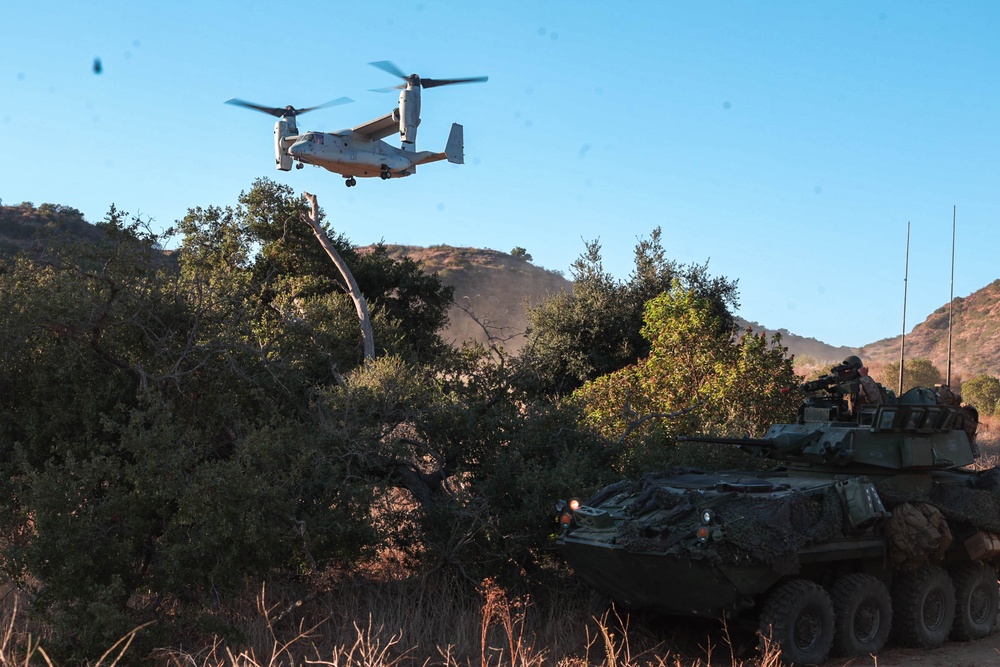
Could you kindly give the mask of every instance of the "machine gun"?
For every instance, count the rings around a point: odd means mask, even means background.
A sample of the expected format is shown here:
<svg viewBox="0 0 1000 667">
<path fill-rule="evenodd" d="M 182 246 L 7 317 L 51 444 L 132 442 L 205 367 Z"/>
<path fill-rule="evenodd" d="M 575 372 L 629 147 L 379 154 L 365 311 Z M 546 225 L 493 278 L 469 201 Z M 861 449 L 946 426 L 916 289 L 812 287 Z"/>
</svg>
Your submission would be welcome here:
<svg viewBox="0 0 1000 667">
<path fill-rule="evenodd" d="M 679 436 L 675 439 L 679 442 L 699 442 L 728 445 L 735 445 L 743 451 L 754 451 L 762 455 L 766 456 L 768 452 L 782 452 L 799 449 L 815 439 L 812 433 L 803 432 L 799 433 L 780 433 L 770 438 L 735 438 L 700 435 Z"/>
<path fill-rule="evenodd" d="M 746 437 L 738 438 L 694 435 L 692 436 L 677 436 L 676 440 L 679 442 L 698 442 L 720 444 L 725 444 L 769 448 L 775 447 L 778 443 L 774 439 L 768 438 L 763 439 Z"/>
<path fill-rule="evenodd" d="M 833 393 L 835 387 L 843 383 L 857 380 L 860 376 L 859 371 L 846 364 L 840 364 L 831 368 L 831 373 L 822 376 L 814 380 L 799 385 L 802 392 L 810 392 L 823 390 Z"/>
</svg>

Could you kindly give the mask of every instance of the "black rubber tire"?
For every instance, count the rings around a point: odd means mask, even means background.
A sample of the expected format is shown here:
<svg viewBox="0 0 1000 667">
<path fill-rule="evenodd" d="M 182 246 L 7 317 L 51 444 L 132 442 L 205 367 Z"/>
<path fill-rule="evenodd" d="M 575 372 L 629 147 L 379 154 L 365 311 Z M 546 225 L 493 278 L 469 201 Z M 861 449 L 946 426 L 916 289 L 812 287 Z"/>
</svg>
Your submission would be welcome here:
<svg viewBox="0 0 1000 667">
<path fill-rule="evenodd" d="M 1000 588 L 998 584 L 996 570 L 979 561 L 959 564 L 950 570 L 956 598 L 956 610 L 950 638 L 957 641 L 967 641 L 982 638 L 991 634 L 996 623 L 1000 598 Z"/>
<path fill-rule="evenodd" d="M 761 608 L 759 627 L 761 636 L 779 644 L 783 661 L 789 665 L 817 665 L 823 663 L 829 655 L 834 633 L 834 611 L 829 595 L 820 585 L 804 579 L 793 579 L 780 584 L 771 592 Z"/>
<path fill-rule="evenodd" d="M 832 651 L 837 655 L 849 657 L 876 655 L 888 641 L 892 620 L 892 607 L 889 589 L 877 578 L 869 574 L 856 573 L 846 575 L 837 580 L 829 591 L 835 615 L 834 637 Z"/>
<path fill-rule="evenodd" d="M 925 565 L 915 571 L 897 573 L 893 586 L 892 602 L 894 615 L 892 637 L 902 645 L 920 648 L 935 648 L 947 642 L 953 625 L 955 612 L 955 593 L 951 579 L 943 568 L 933 565 Z"/>
</svg>

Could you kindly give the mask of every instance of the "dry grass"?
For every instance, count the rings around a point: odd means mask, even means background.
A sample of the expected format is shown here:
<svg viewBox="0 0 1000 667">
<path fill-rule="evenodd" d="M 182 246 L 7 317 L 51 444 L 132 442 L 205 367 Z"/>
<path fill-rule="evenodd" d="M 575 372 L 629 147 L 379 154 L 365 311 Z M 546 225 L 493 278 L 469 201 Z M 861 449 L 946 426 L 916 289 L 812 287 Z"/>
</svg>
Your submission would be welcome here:
<svg viewBox="0 0 1000 667">
<path fill-rule="evenodd" d="M 145 631 L 141 626 L 87 664 L 104 667 L 128 664 L 144 664 L 177 667 L 276 667 L 308 665 L 347 667 L 539 667 L 546 665 L 561 667 L 751 667 L 780 667 L 779 652 L 744 627 L 738 630 L 705 622 L 677 621 L 671 625 L 660 619 L 620 614 L 613 609 L 595 613 L 588 593 L 580 585 L 565 580 L 529 593 L 515 594 L 488 580 L 481 583 L 477 595 L 470 595 L 465 580 L 440 574 L 430 578 L 414 578 L 392 559 L 384 559 L 380 569 L 361 573 L 328 572 L 304 584 L 248 588 L 242 597 L 213 611 L 213 617 L 233 630 L 222 636 L 191 637 L 181 646 L 161 648 L 139 659 L 132 642 Z M 14 591 L 0 598 L 0 667 L 38 665 L 59 667 L 45 651 L 46 630 L 29 622 Z M 980 425 L 978 440 L 981 452 L 978 469 L 1000 465 L 1000 417 L 985 417 Z"/>
<path fill-rule="evenodd" d="M 978 469 L 985 469 L 1000 466 L 1000 416 L 996 415 L 981 416 L 977 432 L 976 442 L 980 451 L 980 456 L 974 467 Z"/>
<path fill-rule="evenodd" d="M 537 604 L 529 595 L 511 595 L 493 581 L 484 581 L 473 599 L 455 585 L 441 587 L 411 582 L 340 576 L 332 578 L 336 586 L 308 601 L 295 600 L 262 587 L 229 609 L 218 610 L 244 637 L 239 641 L 204 636 L 196 648 L 165 647 L 142 657 L 134 655 L 133 641 L 145 628 L 137 628 L 86 665 L 105 667 L 134 664 L 180 667 L 285 667 L 311 665 L 346 667 L 536 667 L 551 665 L 566 667 L 644 667 L 779 666 L 777 651 L 739 648 L 726 627 L 696 623 L 665 628 L 647 619 L 630 617 L 610 609 L 599 615 L 591 612 L 589 597 L 577 586 L 567 586 L 565 591 L 545 591 L 546 604 Z M 0 610 L 0 667 L 38 665 L 58 667 L 35 638 L 37 634 L 11 593 Z"/>
</svg>

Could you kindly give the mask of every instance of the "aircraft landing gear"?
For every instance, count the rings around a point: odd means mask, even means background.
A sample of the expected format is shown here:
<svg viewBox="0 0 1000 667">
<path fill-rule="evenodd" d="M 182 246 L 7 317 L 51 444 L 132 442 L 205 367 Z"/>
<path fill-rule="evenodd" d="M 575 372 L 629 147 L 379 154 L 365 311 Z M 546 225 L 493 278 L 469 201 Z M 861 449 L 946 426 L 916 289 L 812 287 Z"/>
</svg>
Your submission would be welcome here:
<svg viewBox="0 0 1000 667">
<path fill-rule="evenodd" d="M 302 169 L 304 166 L 302 162 L 297 162 L 295 166 L 296 169 Z"/>
<path fill-rule="evenodd" d="M 387 165 L 382 164 L 381 169 L 380 176 L 382 180 L 387 180 L 391 178 L 391 172 Z"/>
<path fill-rule="evenodd" d="M 353 176 L 348 178 L 347 178 L 345 182 L 346 187 L 353 187 L 357 184 L 356 180 Z"/>
</svg>

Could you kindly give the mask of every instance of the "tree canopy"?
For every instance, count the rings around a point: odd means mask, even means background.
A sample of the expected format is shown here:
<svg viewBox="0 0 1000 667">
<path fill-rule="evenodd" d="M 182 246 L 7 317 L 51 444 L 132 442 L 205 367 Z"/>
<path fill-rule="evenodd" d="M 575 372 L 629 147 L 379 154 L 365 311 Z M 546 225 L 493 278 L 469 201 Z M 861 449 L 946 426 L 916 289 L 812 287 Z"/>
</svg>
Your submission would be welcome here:
<svg viewBox="0 0 1000 667">
<path fill-rule="evenodd" d="M 250 190 L 240 195 L 238 208 L 193 208 L 177 226 L 184 239 L 180 252 L 182 266 L 187 264 L 188 272 L 210 269 L 221 263 L 232 268 L 255 289 L 258 306 L 278 312 L 285 320 L 298 314 L 301 324 L 320 328 L 319 335 L 331 337 L 326 346 L 341 352 L 327 361 L 343 371 L 358 364 L 361 358 L 361 335 L 356 336 L 357 351 L 342 345 L 350 331 L 323 329 L 335 313 L 339 320 L 351 305 L 339 273 L 300 216 L 310 209 L 302 196 L 296 196 L 289 187 L 259 178 Z M 383 352 L 403 355 L 418 361 L 428 361 L 449 350 L 439 335 L 446 322 L 453 291 L 436 276 L 424 274 L 411 258 L 393 259 L 382 243 L 367 252 L 359 252 L 347 239 L 325 227 L 328 237 L 352 272 L 366 298 L 374 321 L 376 342 Z"/>
<path fill-rule="evenodd" d="M 0 263 L 0 437 L 7 445 L 0 454 L 0 566 L 32 599 L 32 610 L 50 623 L 62 658 L 80 660 L 104 649 L 142 622 L 157 620 L 146 641 L 198 619 L 212 597 L 231 595 L 250 582 L 278 576 L 290 582 L 330 567 L 363 565 L 390 550 L 419 572 L 449 568 L 472 586 L 486 576 L 517 578 L 538 576 L 551 556 L 552 502 L 589 493 L 619 477 L 690 459 L 694 450 L 678 451 L 672 436 L 696 429 L 728 434 L 758 434 L 771 421 L 786 416 L 794 375 L 779 340 L 734 331 L 735 281 L 708 277 L 705 266 L 683 266 L 665 258 L 658 231 L 637 246 L 635 273 L 619 282 L 603 270 L 596 241 L 573 268 L 578 286 L 571 297 L 556 296 L 535 309 L 532 347 L 518 357 L 472 344 L 455 351 L 440 341 L 451 291 L 410 260 L 394 261 L 380 245 L 365 253 L 328 231 L 358 282 L 373 314 L 377 358 L 364 362 L 357 316 L 335 269 L 300 216 L 307 204 L 286 187 L 261 179 L 231 207 L 192 208 L 177 225 L 180 248 L 169 254 L 142 221 L 112 207 L 91 243 L 45 247 Z M 721 462 L 720 453 L 702 449 L 701 465 Z"/>
<path fill-rule="evenodd" d="M 275 576 L 291 577 L 375 558 L 386 547 L 428 568 L 452 566 L 472 583 L 487 575 L 537 570 L 551 531 L 551 499 L 590 490 L 607 479 L 606 452 L 599 437 L 579 428 L 575 409 L 532 399 L 514 383 L 519 368 L 478 348 L 452 352 L 437 336 L 451 292 L 410 261 L 393 261 L 381 247 L 365 255 L 337 237 L 374 311 L 378 358 L 363 365 L 357 316 L 299 213 L 302 203 L 285 188 L 261 181 L 240 197 L 240 206 L 195 208 L 177 225 L 183 241 L 176 253 L 164 253 L 142 222 L 112 207 L 95 243 L 70 245 L 0 261 L 0 436 L 7 445 L 0 454 L 0 527 L 7 538 L 0 547 L 3 572 L 32 597 L 32 611 L 50 623 L 56 638 L 49 648 L 68 660 L 98 654 L 141 622 L 159 620 L 144 636 L 149 643 L 196 618 L 213 595 L 231 595 L 247 583 Z"/>
<path fill-rule="evenodd" d="M 799 382 L 785 349 L 781 347 L 779 333 L 768 340 L 764 334 L 740 333 L 732 326 L 726 327 L 725 319 L 710 299 L 676 286 L 647 303 L 642 333 L 650 347 L 649 357 L 583 385 L 572 396 L 590 422 L 606 437 L 624 446 L 620 472 L 630 475 L 683 463 L 691 464 L 697 456 L 700 464 L 720 463 L 727 452 L 713 451 L 706 461 L 704 447 L 676 447 L 674 437 L 698 432 L 728 436 L 761 436 L 773 422 L 793 420 L 798 396 L 789 390 Z"/>
<path fill-rule="evenodd" d="M 965 402 L 974 406 L 981 414 L 990 415 L 1000 413 L 1000 379 L 987 374 L 982 374 L 963 383 L 961 387 L 961 394 Z"/>
<path fill-rule="evenodd" d="M 945 382 L 941 371 L 929 360 L 924 358 L 905 359 L 902 394 L 915 387 L 927 387 L 932 388 L 936 385 Z M 900 362 L 891 362 L 884 367 L 878 379 L 886 388 L 894 391 L 898 390 Z"/>
<path fill-rule="evenodd" d="M 648 301 L 678 285 L 704 299 L 720 332 L 728 332 L 733 322 L 731 309 L 738 306 L 736 281 L 709 276 L 706 265 L 684 265 L 668 258 L 662 244 L 661 230 L 656 228 L 649 239 L 640 241 L 635 248 L 635 266 L 628 280 L 618 280 L 604 269 L 599 241 L 586 242 L 586 251 L 574 262 L 571 271 L 574 282 L 573 291 L 552 297 L 528 311 L 528 344 L 526 349 L 538 379 L 540 390 L 555 395 L 568 394 L 586 382 L 634 363 L 649 354 L 650 343 L 642 334 L 644 310 Z"/>
</svg>

